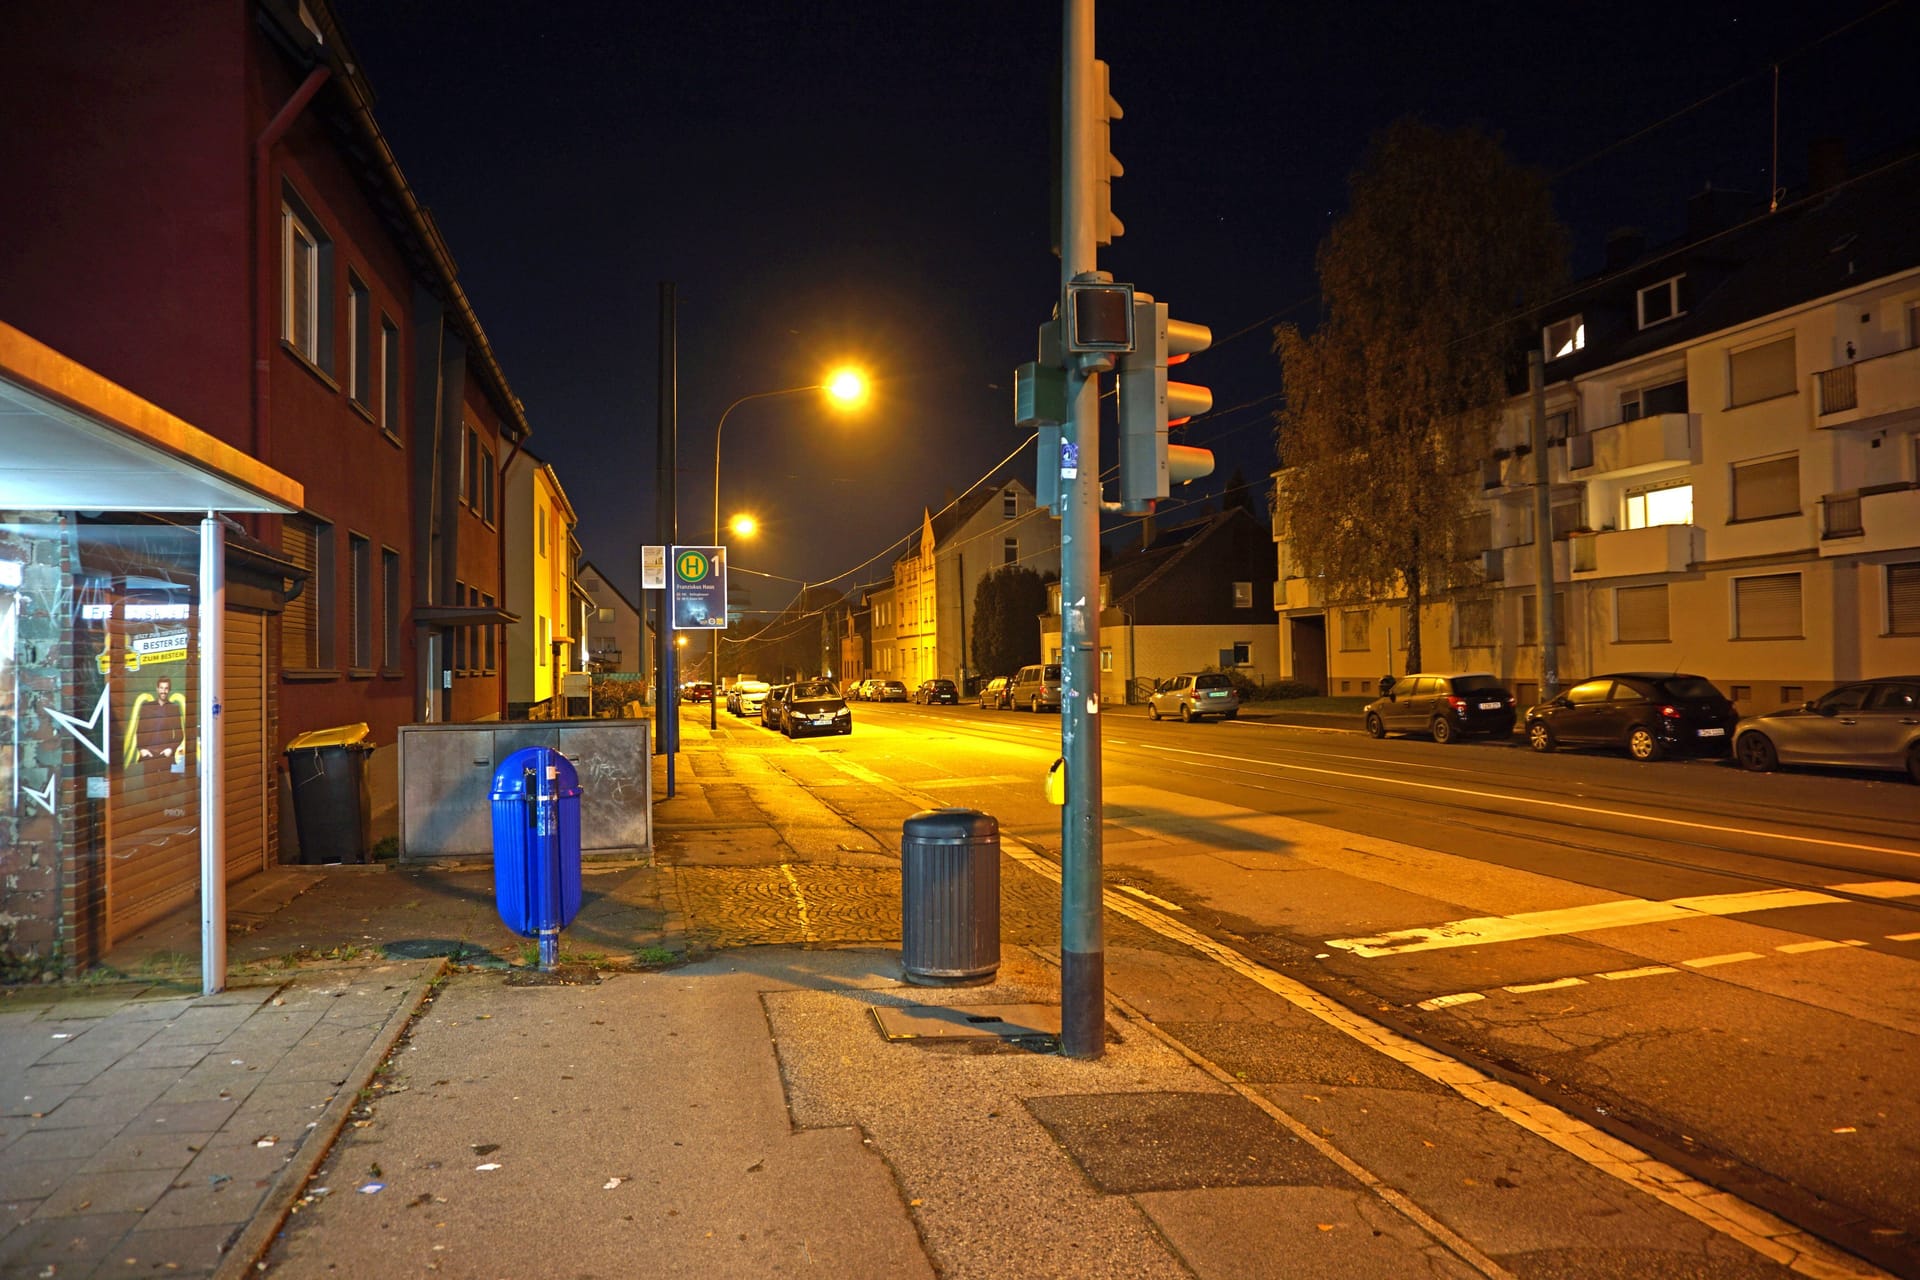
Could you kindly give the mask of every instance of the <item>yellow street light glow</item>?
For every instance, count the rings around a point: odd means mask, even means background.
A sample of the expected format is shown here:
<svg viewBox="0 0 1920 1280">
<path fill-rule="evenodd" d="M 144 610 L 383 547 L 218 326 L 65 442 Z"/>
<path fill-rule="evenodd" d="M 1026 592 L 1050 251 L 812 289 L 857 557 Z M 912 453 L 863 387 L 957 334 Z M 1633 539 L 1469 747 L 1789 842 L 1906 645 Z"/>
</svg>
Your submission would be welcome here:
<svg viewBox="0 0 1920 1280">
<path fill-rule="evenodd" d="M 728 528 L 731 532 L 741 537 L 751 537 L 757 533 L 758 527 L 757 521 L 752 515 L 745 513 L 740 513 L 731 518 Z"/>
<path fill-rule="evenodd" d="M 864 402 L 868 394 L 868 380 L 862 372 L 852 367 L 844 367 L 831 372 L 824 385 L 829 397 L 841 406 L 850 408 L 857 407 Z"/>
</svg>

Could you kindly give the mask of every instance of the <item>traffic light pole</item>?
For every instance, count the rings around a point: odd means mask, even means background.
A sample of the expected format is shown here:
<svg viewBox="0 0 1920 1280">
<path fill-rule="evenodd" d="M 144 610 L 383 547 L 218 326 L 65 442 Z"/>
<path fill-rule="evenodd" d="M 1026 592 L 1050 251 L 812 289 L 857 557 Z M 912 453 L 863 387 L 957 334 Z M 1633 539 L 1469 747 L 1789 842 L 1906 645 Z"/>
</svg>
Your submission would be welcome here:
<svg viewBox="0 0 1920 1280">
<path fill-rule="evenodd" d="M 1068 422 L 1063 425 L 1060 456 L 1041 460 L 1042 467 L 1059 467 L 1061 514 L 1061 737 L 1066 776 L 1066 802 L 1062 810 L 1061 996 L 1062 1050 L 1068 1057 L 1094 1059 L 1104 1052 L 1104 959 L 1102 833 L 1102 771 L 1099 714 L 1100 451 L 1098 373 L 1070 355 L 1067 373 Z M 1063 308 L 1067 284 L 1097 270 L 1094 187 L 1099 177 L 1095 134 L 1105 103 L 1095 103 L 1094 0 L 1064 0 L 1064 41 L 1060 252 Z"/>
</svg>

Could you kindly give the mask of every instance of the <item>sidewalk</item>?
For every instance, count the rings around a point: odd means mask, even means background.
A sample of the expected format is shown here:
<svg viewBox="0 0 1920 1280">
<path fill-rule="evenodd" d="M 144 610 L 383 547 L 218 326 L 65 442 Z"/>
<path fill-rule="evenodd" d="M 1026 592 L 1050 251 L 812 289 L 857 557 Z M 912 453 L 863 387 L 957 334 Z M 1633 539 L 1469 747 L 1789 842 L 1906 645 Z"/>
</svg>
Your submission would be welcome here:
<svg viewBox="0 0 1920 1280">
<path fill-rule="evenodd" d="M 0 1001 L 0 1275 L 226 1275 L 317 1276 L 447 1275 L 965 1277 L 1785 1276 L 1879 1274 L 1505 1086 L 1393 1035 L 1157 913 L 1111 895 L 1107 935 L 1108 1054 L 1090 1063 L 1049 1052 L 1058 1016 L 1058 886 L 1046 860 L 1011 838 L 1002 842 L 1002 964 L 991 986 L 931 989 L 903 984 L 899 960 L 898 820 L 922 805 L 911 793 L 869 784 L 858 826 L 820 800 L 832 778 L 804 789 L 687 723 L 674 799 L 656 804 L 656 865 L 588 865 L 588 905 L 564 937 L 559 981 L 525 971 L 525 945 L 493 919 L 487 868 L 284 868 L 237 903 L 235 990 L 217 997 L 36 988 Z M 178 951 L 157 931 L 119 967 L 157 975 Z"/>
</svg>

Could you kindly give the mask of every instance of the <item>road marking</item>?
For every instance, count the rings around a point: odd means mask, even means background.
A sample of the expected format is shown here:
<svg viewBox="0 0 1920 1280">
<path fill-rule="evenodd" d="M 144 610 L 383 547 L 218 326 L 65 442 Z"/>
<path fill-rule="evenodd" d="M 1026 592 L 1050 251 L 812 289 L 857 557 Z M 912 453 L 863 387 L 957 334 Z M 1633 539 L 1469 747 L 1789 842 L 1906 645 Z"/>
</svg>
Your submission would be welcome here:
<svg viewBox="0 0 1920 1280">
<path fill-rule="evenodd" d="M 1886 935 L 1888 940 L 1902 942 L 1907 942 L 1920 941 L 1920 932 L 1911 932 L 1907 933 L 1895 934 Z"/>
<path fill-rule="evenodd" d="M 1586 985 L 1586 980 L 1579 977 L 1567 977 L 1561 979 L 1539 983 L 1510 985 L 1501 989 L 1514 994 L 1525 994 Z"/>
<path fill-rule="evenodd" d="M 1603 979 L 1614 981 L 1679 972 L 1674 967 L 1661 965 L 1651 965 L 1631 969 L 1601 972 L 1597 976 Z"/>
<path fill-rule="evenodd" d="M 1809 890 L 1776 889 L 1725 894 L 1695 896 L 1664 901 L 1624 899 L 1576 907 L 1452 921 L 1434 926 L 1391 931 L 1376 936 L 1328 940 L 1326 944 L 1365 958 L 1555 936 L 1702 917 L 1734 915 L 1774 909 L 1836 903 L 1844 899 Z"/>
<path fill-rule="evenodd" d="M 1436 997 L 1419 1003 L 1418 1008 L 1431 1011 L 1451 1006 L 1469 1003 L 1486 999 L 1483 994 L 1476 992 L 1464 992 Z"/>
<path fill-rule="evenodd" d="M 1805 845 L 1868 852 L 1920 859 L 1920 851 L 1670 818 L 1609 808 L 1443 784 L 1421 782 L 1410 779 L 1276 761 L 1268 761 L 1163 745 L 1144 744 L 1146 749 L 1235 763 L 1366 781 L 1387 785 L 1573 812 L 1637 822 L 1723 834 L 1743 835 Z"/>
<path fill-rule="evenodd" d="M 1738 953 L 1730 953 L 1687 960 L 1680 962 L 1685 966 L 1698 969 L 1733 963 L 1766 958 L 1760 954 L 1752 952 L 1742 952 Z"/>
<path fill-rule="evenodd" d="M 1151 903 L 1164 909 L 1176 912 L 1183 912 L 1184 908 L 1167 900 L 1132 886 L 1123 884 L 1115 886 L 1118 890 L 1132 895 L 1144 901 Z"/>
<path fill-rule="evenodd" d="M 1920 883 L 1894 880 L 1839 884 L 1827 886 L 1832 891 L 1860 896 L 1889 899 L 1920 896 Z"/>
<path fill-rule="evenodd" d="M 1788 954 L 1800 954 L 1840 948 L 1863 947 L 1867 945 L 1863 940 L 1812 940 L 1803 942 L 1779 945 L 1775 949 L 1780 952 Z"/>
</svg>

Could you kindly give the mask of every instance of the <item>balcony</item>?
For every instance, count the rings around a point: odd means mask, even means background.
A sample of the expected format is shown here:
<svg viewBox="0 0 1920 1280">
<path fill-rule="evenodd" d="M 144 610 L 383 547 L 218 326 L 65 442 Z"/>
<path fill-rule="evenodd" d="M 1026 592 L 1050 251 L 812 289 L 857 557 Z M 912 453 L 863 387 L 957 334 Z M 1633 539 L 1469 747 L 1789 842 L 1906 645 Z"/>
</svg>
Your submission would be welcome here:
<svg viewBox="0 0 1920 1280">
<path fill-rule="evenodd" d="M 1276 585 L 1279 609 L 1288 610 L 1316 609 L 1325 607 L 1326 599 L 1324 580 L 1319 578 L 1294 577 Z M 1283 586 L 1284 592 L 1278 591 Z"/>
<path fill-rule="evenodd" d="M 1569 475 L 1579 479 L 1628 476 L 1657 470 L 1676 464 L 1697 462 L 1694 445 L 1699 436 L 1697 414 L 1669 413 L 1640 418 L 1571 437 L 1567 440 Z"/>
<path fill-rule="evenodd" d="M 1486 553 L 1490 561 L 1498 557 L 1498 570 L 1489 565 L 1487 580 L 1500 582 L 1508 586 L 1523 586 L 1536 585 L 1538 581 L 1538 555 L 1536 545 L 1530 544 L 1498 548 Z M 1562 583 L 1568 580 L 1569 541 L 1562 539 L 1554 541 L 1552 548 L 1554 579 Z"/>
<path fill-rule="evenodd" d="M 1694 525 L 1664 525 L 1645 528 L 1573 535 L 1568 541 L 1572 580 L 1582 580 L 1685 571 L 1704 557 L 1704 530 Z"/>
<path fill-rule="evenodd" d="M 1903 550 L 1920 546 L 1920 485 L 1904 482 L 1823 496 L 1821 503 L 1821 556 L 1853 555 L 1890 550 Z"/>
<path fill-rule="evenodd" d="M 1827 429 L 1845 427 L 1879 427 L 1898 420 L 1920 418 L 1920 346 L 1834 368 L 1815 374 L 1816 427 Z"/>
</svg>

